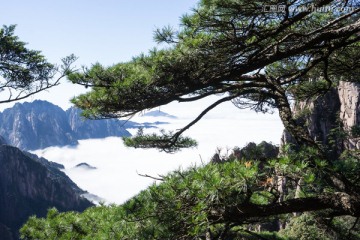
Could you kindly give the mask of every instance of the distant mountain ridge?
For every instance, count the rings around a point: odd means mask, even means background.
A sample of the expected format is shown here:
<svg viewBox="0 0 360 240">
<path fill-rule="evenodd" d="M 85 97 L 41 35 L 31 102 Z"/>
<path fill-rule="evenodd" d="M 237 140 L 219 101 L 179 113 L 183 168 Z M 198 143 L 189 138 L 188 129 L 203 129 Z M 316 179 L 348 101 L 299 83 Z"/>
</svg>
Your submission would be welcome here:
<svg viewBox="0 0 360 240">
<path fill-rule="evenodd" d="M 30 150 L 41 149 L 52 146 L 62 146 L 69 145 L 74 146 L 78 144 L 78 140 L 82 139 L 97 138 L 102 138 L 112 136 L 129 136 L 131 135 L 125 128 L 139 127 L 139 125 L 133 122 L 128 122 L 115 119 L 97 120 L 86 120 L 81 117 L 81 110 L 77 109 L 73 107 L 65 111 L 59 107 L 49 102 L 40 100 L 36 100 L 33 102 L 17 103 L 11 108 L 5 109 L 0 115 L 0 135 L 4 137 L 4 141 L 23 150 Z"/>
<path fill-rule="evenodd" d="M 18 230 L 30 216 L 35 215 L 42 217 L 46 216 L 47 210 L 52 207 L 56 207 L 60 211 L 82 211 L 94 205 L 82 196 L 88 192 L 83 191 L 62 172 L 58 169 L 61 165 L 50 162 L 43 158 L 39 158 L 35 155 L 24 152 L 15 147 L 0 144 L 0 218 L 0 239 L 7 240 L 12 240 L 19 239 Z"/>
</svg>

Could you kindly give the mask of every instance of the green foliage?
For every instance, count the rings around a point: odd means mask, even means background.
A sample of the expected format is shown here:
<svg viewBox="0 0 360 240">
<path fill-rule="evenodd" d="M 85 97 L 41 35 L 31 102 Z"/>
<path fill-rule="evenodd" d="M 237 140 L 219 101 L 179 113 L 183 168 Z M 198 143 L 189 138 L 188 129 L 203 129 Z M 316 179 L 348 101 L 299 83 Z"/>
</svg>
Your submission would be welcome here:
<svg viewBox="0 0 360 240">
<path fill-rule="evenodd" d="M 10 81 L 15 83 L 19 88 L 28 88 L 33 81 L 43 78 L 45 79 L 54 74 L 54 66 L 46 61 L 45 57 L 41 55 L 39 51 L 30 50 L 25 47 L 26 44 L 18 39 L 18 37 L 14 35 L 15 25 L 5 26 L 0 30 L 0 53 L 2 57 L 1 63 L 1 75 L 6 79 Z"/>
<path fill-rule="evenodd" d="M 197 142 L 189 137 L 175 136 L 172 132 L 166 133 L 165 130 L 161 130 L 159 135 L 154 133 L 152 134 L 144 134 L 142 128 L 139 129 L 136 135 L 131 137 L 124 137 L 123 140 L 125 146 L 137 148 L 156 148 L 160 150 L 160 151 L 164 151 L 169 153 L 173 153 L 180 150 L 182 148 L 197 147 Z"/>
<path fill-rule="evenodd" d="M 340 159 L 334 163 L 335 167 L 338 171 L 343 173 L 346 177 L 357 185 L 359 185 L 358 179 L 359 181 L 360 163 L 360 154 L 359 150 L 345 150 L 340 157 Z"/>
<path fill-rule="evenodd" d="M 360 136 L 360 126 L 358 125 L 354 125 L 353 127 L 352 125 L 350 132 L 351 132 L 351 136 L 355 138 L 359 138 Z"/>
<path fill-rule="evenodd" d="M 359 239 L 360 235 L 360 225 L 355 217 L 347 216 L 342 216 L 331 218 L 326 218 L 326 212 L 320 212 L 316 214 L 312 213 L 305 213 L 299 216 L 293 217 L 286 226 L 286 228 L 280 231 L 278 235 L 286 237 L 290 240 L 321 240 L 344 239 Z"/>
<path fill-rule="evenodd" d="M 0 30 L 0 54 L 1 58 L 0 63 L 0 90 L 4 98 L 0 99 L 0 103 L 9 102 L 19 100 L 46 89 L 50 88 L 59 84 L 59 80 L 72 72 L 71 65 L 76 59 L 75 55 L 71 55 L 62 59 L 62 66 L 56 66 L 48 62 L 41 52 L 26 48 L 26 43 L 20 41 L 18 37 L 14 34 L 16 25 L 11 25 L 9 26 L 3 26 Z M 57 79 L 53 79 L 58 72 L 60 75 Z"/>
<path fill-rule="evenodd" d="M 294 218 L 289 215 L 283 215 L 278 217 L 290 220 L 285 229 L 278 234 L 274 232 L 255 232 L 256 224 L 278 221 L 273 217 L 254 217 L 234 220 L 224 219 L 226 213 L 238 209 L 252 208 L 256 206 L 271 206 L 279 200 L 280 194 L 285 194 L 284 199 L 314 196 L 323 192 L 324 179 L 322 179 L 322 169 L 330 167 L 319 160 L 317 165 L 311 167 L 306 161 L 314 151 L 308 149 L 296 154 L 291 152 L 287 155 L 278 159 L 263 161 L 239 160 L 225 161 L 220 164 L 209 164 L 199 167 L 192 167 L 186 170 L 177 170 L 163 177 L 163 181 L 158 184 L 154 184 L 122 205 L 117 205 L 92 207 L 81 213 L 72 212 L 60 213 L 55 209 L 50 209 L 46 219 L 31 217 L 21 230 L 21 239 L 189 239 L 204 238 L 205 234 L 210 234 L 216 239 L 257 239 L 261 236 L 270 239 L 331 239 L 335 236 L 351 231 L 354 236 L 358 233 L 353 226 L 355 221 L 337 218 L 327 227 L 319 220 L 327 218 L 326 211 L 320 218 L 306 213 Z M 356 178 L 358 161 L 348 155 L 344 156 L 344 164 L 339 163 L 340 171 L 355 170 L 347 175 L 350 180 Z M 274 180 L 279 176 L 286 176 L 287 180 L 285 186 L 287 193 L 281 193 L 274 189 Z M 301 179 L 301 194 L 293 192 Z"/>
<path fill-rule="evenodd" d="M 280 235 L 286 236 L 290 240 L 327 240 L 334 239 L 334 236 L 327 231 L 325 226 L 319 224 L 313 215 L 305 213 L 298 217 L 295 217 L 290 220 L 285 229 L 280 231 Z"/>
<path fill-rule="evenodd" d="M 339 217 L 335 217 L 331 222 L 329 227 L 340 237 L 338 238 L 347 239 L 360 239 L 360 224 L 358 218 L 353 217 L 349 216 L 341 216 Z"/>
</svg>

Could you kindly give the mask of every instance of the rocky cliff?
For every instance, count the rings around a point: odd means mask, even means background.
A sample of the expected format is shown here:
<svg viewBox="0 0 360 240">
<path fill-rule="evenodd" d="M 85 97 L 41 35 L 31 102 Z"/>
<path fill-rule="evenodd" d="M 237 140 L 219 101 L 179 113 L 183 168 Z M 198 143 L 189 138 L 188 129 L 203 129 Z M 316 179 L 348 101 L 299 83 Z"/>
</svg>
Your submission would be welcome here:
<svg viewBox="0 0 360 240">
<path fill-rule="evenodd" d="M 30 154 L 27 154 L 15 147 L 4 145 L 0 145 L 0 162 L 1 166 L 0 171 L 0 239 L 18 239 L 18 230 L 30 215 L 45 216 L 48 208 L 55 207 L 61 211 L 70 211 L 68 210 L 82 211 L 93 204 L 81 196 L 85 192 L 80 189 L 62 172 L 58 169 L 58 165 L 54 164 Z"/>
<path fill-rule="evenodd" d="M 103 138 L 111 136 L 115 136 L 119 137 L 126 136 L 130 136 L 130 134 L 125 128 L 132 127 L 131 122 L 127 123 L 123 121 L 115 119 L 91 120 L 86 119 L 81 116 L 81 110 L 75 107 L 71 107 L 66 111 L 67 119 L 71 129 L 74 133 L 75 137 L 78 139 Z"/>
<path fill-rule="evenodd" d="M 350 132 L 350 138 L 343 142 L 346 149 L 360 149 L 360 138 L 359 134 L 354 133 L 352 130 L 360 128 L 360 83 L 340 82 L 338 90 L 339 97 L 341 101 L 340 113 L 340 117 L 343 127 L 346 132 Z"/>
<path fill-rule="evenodd" d="M 45 148 L 51 146 L 55 146 L 76 145 L 80 139 L 97 138 L 102 138 L 110 136 L 130 136 L 130 134 L 125 128 L 123 122 L 115 119 L 109 120 L 84 120 L 80 115 L 81 111 L 72 107 L 66 112 L 59 107 L 46 101 L 37 100 L 31 103 L 17 103 L 11 108 L 4 110 L 0 115 L 0 134 L 5 138 L 4 140 L 10 144 L 24 150 L 32 150 Z M 127 127 L 132 127 L 131 123 L 128 123 Z"/>
<path fill-rule="evenodd" d="M 316 141 L 328 147 L 329 151 L 333 156 L 337 156 L 346 149 L 360 149 L 360 138 L 355 134 L 353 130 L 359 128 L 360 124 L 360 83 L 340 82 L 336 88 L 330 89 L 330 91 L 324 95 L 310 100 L 296 103 L 294 107 L 293 112 L 299 123 L 307 128 L 311 137 Z M 294 143 L 294 141 L 289 134 L 285 131 L 281 141 L 282 145 L 288 143 Z"/>
<path fill-rule="evenodd" d="M 38 100 L 31 103 L 18 103 L 14 105 L 14 107 L 4 110 L 0 115 L 0 124 L 1 122 L 0 134 L 5 138 L 8 143 L 21 149 L 31 150 L 53 146 L 76 145 L 77 141 L 67 121 L 66 115 L 61 108 L 45 101 L 38 101 Z"/>
</svg>

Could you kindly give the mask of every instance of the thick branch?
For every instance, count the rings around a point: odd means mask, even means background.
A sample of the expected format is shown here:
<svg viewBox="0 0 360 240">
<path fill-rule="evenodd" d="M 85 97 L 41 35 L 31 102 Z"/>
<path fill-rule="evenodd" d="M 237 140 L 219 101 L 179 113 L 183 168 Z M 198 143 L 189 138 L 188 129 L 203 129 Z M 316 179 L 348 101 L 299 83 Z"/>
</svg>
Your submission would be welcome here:
<svg viewBox="0 0 360 240">
<path fill-rule="evenodd" d="M 360 215 L 360 199 L 349 195 L 345 193 L 338 192 L 338 193 L 322 195 L 318 197 L 300 198 L 292 199 L 267 205 L 259 205 L 248 203 L 238 205 L 230 207 L 225 207 L 223 211 L 212 211 L 210 218 L 214 223 L 231 222 L 240 224 L 252 218 L 257 218 L 268 217 L 283 214 L 298 212 L 316 211 L 330 209 L 341 215 L 349 215 L 359 217 Z"/>
<path fill-rule="evenodd" d="M 181 134 L 192 126 L 200 120 L 205 115 L 211 110 L 213 109 L 220 104 L 224 102 L 229 101 L 239 96 L 237 95 L 231 95 L 227 97 L 225 97 L 217 101 L 209 106 L 204 110 L 191 122 L 183 128 L 174 134 L 173 141 L 175 142 L 177 139 Z"/>
</svg>

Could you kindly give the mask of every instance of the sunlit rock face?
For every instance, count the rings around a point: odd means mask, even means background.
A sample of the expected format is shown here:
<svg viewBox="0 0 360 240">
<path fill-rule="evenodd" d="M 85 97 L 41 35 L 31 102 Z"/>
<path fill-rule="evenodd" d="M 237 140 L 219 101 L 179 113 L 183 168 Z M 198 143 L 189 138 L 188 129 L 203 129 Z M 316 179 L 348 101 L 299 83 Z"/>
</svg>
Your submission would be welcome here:
<svg viewBox="0 0 360 240">
<path fill-rule="evenodd" d="M 78 144 L 78 140 L 82 139 L 97 138 L 102 138 L 112 136 L 130 136 L 130 134 L 125 128 L 123 122 L 115 119 L 101 120 L 86 120 L 81 117 L 81 111 L 75 108 L 71 108 L 65 112 L 64 110 L 57 106 L 46 101 L 37 100 L 31 103 L 17 103 L 11 108 L 4 110 L 0 115 L 0 134 L 8 144 L 12 145 L 24 150 L 30 150 L 41 149 L 52 146 L 63 146 L 68 145 L 73 146 Z"/>
<path fill-rule="evenodd" d="M 360 127 L 360 83 L 340 82 L 338 89 L 339 97 L 341 101 L 340 116 L 341 121 L 345 130 L 350 131 L 354 127 Z M 360 149 L 360 140 L 359 136 L 353 136 L 346 140 L 344 143 L 346 149 Z"/>
<path fill-rule="evenodd" d="M 61 211 L 70 211 L 68 210 L 82 211 L 93 204 L 81 196 L 84 192 L 63 173 L 58 169 L 58 165 L 54 164 L 30 154 L 25 153 L 17 148 L 7 145 L 1 145 L 0 148 L 0 212 L 0 236 L 6 236 L 6 239 L 18 239 L 18 230 L 31 215 L 37 215 L 38 217 L 45 216 L 49 208 L 54 207 Z"/>
<path fill-rule="evenodd" d="M 38 100 L 31 103 L 18 103 L 14 105 L 14 107 L 4 110 L 0 117 L 1 126 L 0 133 L 7 141 L 9 144 L 25 150 L 31 150 L 49 147 L 52 146 L 77 145 L 77 141 L 67 121 L 65 112 L 59 107 L 45 101 L 40 101 Z"/>
<path fill-rule="evenodd" d="M 310 135 L 314 140 L 327 146 L 330 146 L 333 156 L 337 156 L 346 149 L 360 149 L 360 138 L 351 133 L 352 129 L 360 126 L 360 83 L 340 82 L 336 88 L 330 89 L 330 91 L 324 95 L 310 100 L 296 103 L 293 110 L 294 115 L 302 126 L 306 127 Z M 289 143 L 294 143 L 294 141 L 288 132 L 284 131 L 281 142 L 282 145 Z M 341 137 L 340 132 L 347 135 Z"/>
<path fill-rule="evenodd" d="M 131 123 L 126 124 L 126 122 L 115 119 L 91 120 L 86 119 L 81 116 L 81 110 L 75 107 L 71 107 L 66 111 L 67 119 L 71 129 L 74 133 L 75 137 L 80 140 L 80 139 L 103 138 L 113 136 L 119 137 L 126 136 L 130 136 L 130 133 L 124 127 L 132 127 L 128 125 Z"/>
</svg>

